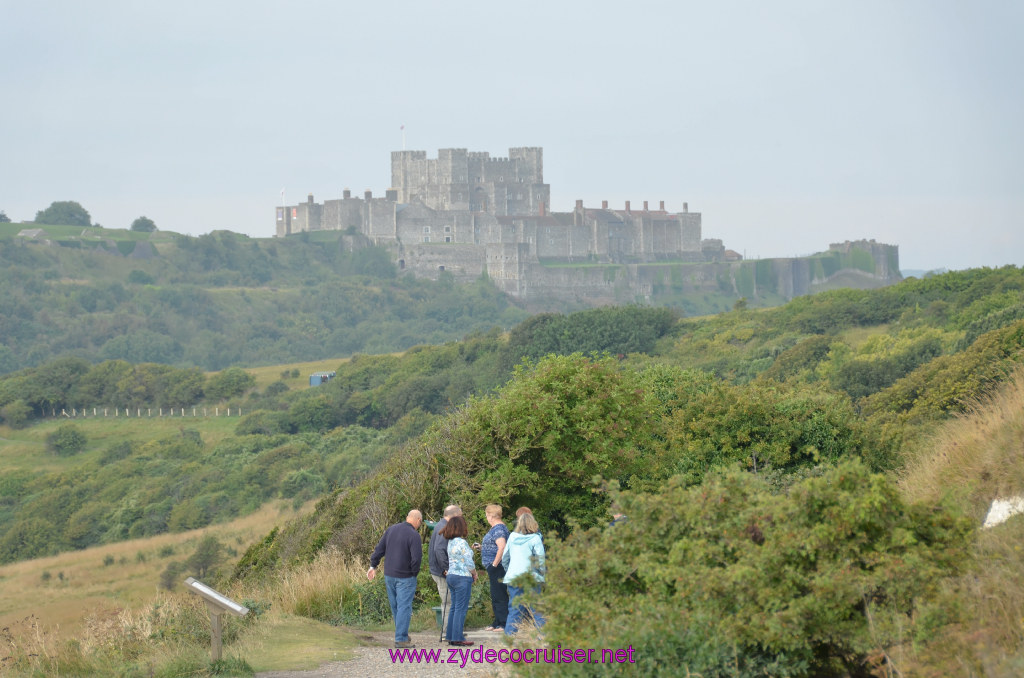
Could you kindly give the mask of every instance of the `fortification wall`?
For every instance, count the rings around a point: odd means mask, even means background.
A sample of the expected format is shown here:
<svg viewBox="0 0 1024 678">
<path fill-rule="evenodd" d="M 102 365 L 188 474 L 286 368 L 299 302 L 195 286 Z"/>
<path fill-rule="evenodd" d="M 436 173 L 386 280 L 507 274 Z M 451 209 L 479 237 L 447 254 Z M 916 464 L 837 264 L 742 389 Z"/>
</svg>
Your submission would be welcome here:
<svg viewBox="0 0 1024 678">
<path fill-rule="evenodd" d="M 337 199 L 335 200 L 324 200 L 321 225 L 322 230 L 346 230 L 352 226 L 363 232 L 365 223 L 364 204 L 362 200 L 350 198 Z"/>
<path fill-rule="evenodd" d="M 448 272 L 461 282 L 476 279 L 483 272 L 486 253 L 484 246 L 464 243 L 420 243 L 403 244 L 399 251 L 400 268 L 417 276 L 435 280 L 444 272 Z"/>
<path fill-rule="evenodd" d="M 728 262 L 723 261 L 684 263 L 569 266 L 526 264 L 521 275 L 528 281 L 528 285 L 522 285 L 518 299 L 539 309 L 552 301 L 589 305 L 617 303 L 650 302 L 653 297 L 666 294 L 687 295 L 711 293 L 756 299 L 764 297 L 790 299 L 830 288 L 830 281 L 840 278 L 846 280 L 861 278 L 863 287 L 879 287 L 897 282 L 902 276 L 887 274 L 893 266 L 894 257 L 898 269 L 898 254 L 895 246 L 882 245 L 875 253 L 877 260 L 886 262 L 873 273 L 857 269 L 845 268 L 836 270 L 826 279 L 815 278 L 815 258 L 786 258 Z"/>
<path fill-rule="evenodd" d="M 371 239 L 393 239 L 397 237 L 395 228 L 396 222 L 395 215 L 396 203 L 383 198 L 364 200 L 367 217 L 364 231 Z"/>
</svg>

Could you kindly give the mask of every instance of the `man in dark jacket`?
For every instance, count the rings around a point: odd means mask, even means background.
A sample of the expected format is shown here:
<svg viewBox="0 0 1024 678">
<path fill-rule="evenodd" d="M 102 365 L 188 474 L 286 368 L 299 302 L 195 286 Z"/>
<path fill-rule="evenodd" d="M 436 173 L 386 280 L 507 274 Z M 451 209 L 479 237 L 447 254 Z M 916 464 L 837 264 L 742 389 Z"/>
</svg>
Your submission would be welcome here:
<svg viewBox="0 0 1024 678">
<path fill-rule="evenodd" d="M 455 505 L 449 505 L 444 511 L 442 519 L 436 524 L 428 546 L 428 563 L 431 576 L 437 587 L 443 609 L 442 632 L 447 629 L 447 621 L 450 610 L 450 601 L 446 577 L 446 573 L 448 568 L 447 539 L 440 534 L 451 517 L 463 515 L 461 507 Z"/>
<path fill-rule="evenodd" d="M 412 605 L 422 558 L 422 541 L 417 529 L 422 523 L 422 513 L 414 508 L 407 516 L 406 521 L 390 526 L 385 532 L 371 555 L 370 566 L 366 576 L 373 581 L 381 558 L 385 559 L 384 573 L 389 603 L 395 624 L 395 647 L 416 647 L 409 638 L 408 631 L 412 613 Z"/>
</svg>

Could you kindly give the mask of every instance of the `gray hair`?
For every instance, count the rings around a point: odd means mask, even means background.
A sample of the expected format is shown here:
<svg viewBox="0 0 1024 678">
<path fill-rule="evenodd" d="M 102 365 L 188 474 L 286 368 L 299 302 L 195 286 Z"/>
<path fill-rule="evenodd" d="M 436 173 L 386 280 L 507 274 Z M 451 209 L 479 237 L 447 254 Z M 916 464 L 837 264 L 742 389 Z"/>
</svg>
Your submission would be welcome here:
<svg viewBox="0 0 1024 678">
<path fill-rule="evenodd" d="M 459 516 L 463 514 L 461 507 L 453 504 L 446 507 L 443 513 L 443 518 L 449 518 L 455 516 Z"/>
</svg>

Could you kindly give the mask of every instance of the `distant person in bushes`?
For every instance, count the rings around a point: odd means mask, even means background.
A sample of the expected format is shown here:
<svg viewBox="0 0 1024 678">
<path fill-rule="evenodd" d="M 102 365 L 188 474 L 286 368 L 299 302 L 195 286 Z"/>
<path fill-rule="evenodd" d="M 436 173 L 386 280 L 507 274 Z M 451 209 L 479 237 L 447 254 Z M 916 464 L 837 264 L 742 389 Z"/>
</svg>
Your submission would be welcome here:
<svg viewBox="0 0 1024 678">
<path fill-rule="evenodd" d="M 621 508 L 617 505 L 613 505 L 611 509 L 612 519 L 608 526 L 614 526 L 627 520 L 627 516 L 623 513 Z"/>
<path fill-rule="evenodd" d="M 490 528 L 482 540 L 481 549 L 481 561 L 488 574 L 491 600 L 493 613 L 493 620 L 491 626 L 485 628 L 486 631 L 503 631 L 508 614 L 508 590 L 503 581 L 505 570 L 502 564 L 502 558 L 510 532 L 502 519 L 502 509 L 500 505 L 492 504 L 485 507 L 485 516 Z"/>
<path fill-rule="evenodd" d="M 504 582 L 508 587 L 509 599 L 509 610 L 505 626 L 505 635 L 512 635 L 531 620 L 539 627 L 545 623 L 544 618 L 534 610 L 515 601 L 526 591 L 515 582 L 524 574 L 528 580 L 532 579 L 531 591 L 539 593 L 546 572 L 544 547 L 538 524 L 532 513 L 526 511 L 518 517 L 514 531 L 510 534 L 502 559 L 502 564 L 506 571 Z"/>
<path fill-rule="evenodd" d="M 442 536 L 448 539 L 448 565 L 447 583 L 451 600 L 451 609 L 446 628 L 446 635 L 449 645 L 464 646 L 473 645 L 472 641 L 465 640 L 464 625 L 469 603 L 472 584 L 478 579 L 472 550 L 465 538 L 468 533 L 468 525 L 462 516 L 451 516 L 442 532 Z"/>
<path fill-rule="evenodd" d="M 442 607 L 442 619 L 441 630 L 446 632 L 451 602 L 446 577 L 449 564 L 447 549 L 448 539 L 443 536 L 442 532 L 452 516 L 463 516 L 462 509 L 456 505 L 450 505 L 444 510 L 442 519 L 436 524 L 428 546 L 428 564 L 431 576 L 436 584 Z"/>
<path fill-rule="evenodd" d="M 412 606 L 417 584 L 417 576 L 421 567 L 422 553 L 422 540 L 418 531 L 422 521 L 422 513 L 414 508 L 408 514 L 406 520 L 391 526 L 386 530 L 372 553 L 367 578 L 372 581 L 376 575 L 378 566 L 382 558 L 385 560 L 384 572 L 388 598 L 395 625 L 395 647 L 404 648 L 415 647 L 408 634 L 412 611 Z"/>
</svg>

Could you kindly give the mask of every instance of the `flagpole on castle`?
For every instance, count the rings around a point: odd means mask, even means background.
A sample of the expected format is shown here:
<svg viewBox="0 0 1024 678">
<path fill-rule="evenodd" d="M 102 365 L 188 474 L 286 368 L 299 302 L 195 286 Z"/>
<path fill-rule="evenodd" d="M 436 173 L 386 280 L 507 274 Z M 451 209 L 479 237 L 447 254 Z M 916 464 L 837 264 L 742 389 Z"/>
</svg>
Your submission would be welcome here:
<svg viewBox="0 0 1024 678">
<path fill-rule="evenodd" d="M 405 151 L 406 149 L 406 142 L 405 129 L 404 125 L 405 124 L 401 125 L 400 129 L 402 133 L 402 150 Z"/>
</svg>

